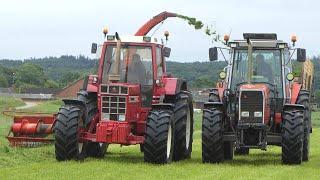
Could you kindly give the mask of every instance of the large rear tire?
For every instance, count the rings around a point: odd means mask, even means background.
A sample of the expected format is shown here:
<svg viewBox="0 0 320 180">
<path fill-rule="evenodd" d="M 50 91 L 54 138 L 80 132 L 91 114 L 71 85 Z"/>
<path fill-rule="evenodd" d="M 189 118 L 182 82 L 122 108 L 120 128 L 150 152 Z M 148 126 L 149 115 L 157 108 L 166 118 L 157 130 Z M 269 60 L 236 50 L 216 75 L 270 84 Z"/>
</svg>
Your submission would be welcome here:
<svg viewBox="0 0 320 180">
<path fill-rule="evenodd" d="M 223 136 L 223 132 L 222 125 L 223 115 L 221 111 L 216 109 L 205 109 L 203 110 L 202 131 L 202 161 L 205 163 L 218 163 L 223 161 L 224 159 L 224 149 Z"/>
<path fill-rule="evenodd" d="M 182 92 L 177 95 L 176 100 L 174 111 L 175 134 L 174 138 L 175 138 L 174 150 L 173 159 L 175 161 L 177 161 L 191 157 L 192 148 L 193 136 L 193 121 L 194 123 L 193 117 L 192 96 L 188 93 Z"/>
<path fill-rule="evenodd" d="M 301 164 L 302 160 L 303 152 L 303 143 L 304 131 L 303 118 L 303 114 L 301 111 L 289 110 L 283 112 L 282 129 L 282 162 L 285 164 Z"/>
<path fill-rule="evenodd" d="M 302 160 L 304 161 L 308 161 L 309 159 L 310 136 L 311 126 L 311 114 L 309 100 L 309 92 L 304 90 L 301 90 L 297 99 L 297 104 L 303 105 L 305 109 L 304 110 L 304 130 L 303 149 L 303 156 Z"/>
<path fill-rule="evenodd" d="M 78 160 L 83 158 L 83 143 L 79 143 L 79 128 L 81 128 L 81 113 L 80 109 L 74 106 L 62 106 L 60 109 L 56 119 L 54 130 L 55 138 L 55 151 L 56 159 L 59 161 L 63 161 L 67 160 L 74 159 Z"/>
<path fill-rule="evenodd" d="M 158 164 L 164 164 L 169 163 L 172 161 L 174 145 L 174 133 L 175 128 L 173 122 L 173 111 L 157 110 L 150 111 L 147 119 L 145 137 L 145 141 L 143 147 L 144 157 L 144 161 L 146 162 Z"/>
</svg>

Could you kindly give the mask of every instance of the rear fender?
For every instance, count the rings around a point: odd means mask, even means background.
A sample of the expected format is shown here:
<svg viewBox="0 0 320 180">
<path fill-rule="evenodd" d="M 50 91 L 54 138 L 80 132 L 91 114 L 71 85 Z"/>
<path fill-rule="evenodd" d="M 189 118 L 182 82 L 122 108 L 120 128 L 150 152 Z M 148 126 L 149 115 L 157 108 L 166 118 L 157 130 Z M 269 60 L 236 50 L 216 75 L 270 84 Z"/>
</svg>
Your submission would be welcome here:
<svg viewBox="0 0 320 180">
<path fill-rule="evenodd" d="M 224 91 L 226 88 L 226 84 L 223 82 L 219 82 L 216 84 L 216 88 L 211 89 L 214 90 L 218 92 L 220 99 L 220 101 L 223 101 L 223 97 Z"/>
<path fill-rule="evenodd" d="M 181 79 L 175 78 L 164 78 L 163 81 L 164 81 L 164 85 L 165 95 L 174 95 L 178 94 L 181 90 L 186 91 L 188 90 L 187 83 L 186 81 Z"/>
<path fill-rule="evenodd" d="M 96 75 L 89 75 L 85 77 L 84 80 L 83 86 L 82 89 L 88 92 L 98 92 L 98 76 Z"/>
<path fill-rule="evenodd" d="M 303 85 L 300 84 L 295 82 L 295 83 L 292 84 L 291 94 L 291 98 L 290 103 L 292 104 L 296 104 L 297 99 L 300 91 L 301 90 L 301 86 Z"/>
</svg>

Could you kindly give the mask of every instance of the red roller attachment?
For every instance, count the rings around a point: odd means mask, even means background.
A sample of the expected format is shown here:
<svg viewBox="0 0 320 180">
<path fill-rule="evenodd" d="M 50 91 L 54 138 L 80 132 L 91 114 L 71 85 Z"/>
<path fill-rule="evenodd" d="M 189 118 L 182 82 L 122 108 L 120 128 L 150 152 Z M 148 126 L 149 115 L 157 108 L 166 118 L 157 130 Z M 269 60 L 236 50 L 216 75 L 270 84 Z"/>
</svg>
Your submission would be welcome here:
<svg viewBox="0 0 320 180">
<path fill-rule="evenodd" d="M 46 124 L 41 120 L 35 123 L 29 122 L 28 119 L 24 119 L 19 123 L 14 123 L 11 128 L 11 131 L 15 134 L 26 135 L 43 134 L 50 134 L 52 131 L 52 125 L 54 124 Z"/>
<path fill-rule="evenodd" d="M 17 115 L 13 115 L 14 121 L 14 122 L 11 127 L 11 129 L 7 137 L 9 141 L 11 146 L 32 146 L 41 144 L 45 143 L 49 143 L 53 141 L 53 139 L 48 137 L 52 134 L 53 125 L 55 120 L 56 115 L 54 114 L 51 115 L 47 114 L 41 114 L 37 113 L 35 114 L 25 115 L 21 114 Z"/>
</svg>

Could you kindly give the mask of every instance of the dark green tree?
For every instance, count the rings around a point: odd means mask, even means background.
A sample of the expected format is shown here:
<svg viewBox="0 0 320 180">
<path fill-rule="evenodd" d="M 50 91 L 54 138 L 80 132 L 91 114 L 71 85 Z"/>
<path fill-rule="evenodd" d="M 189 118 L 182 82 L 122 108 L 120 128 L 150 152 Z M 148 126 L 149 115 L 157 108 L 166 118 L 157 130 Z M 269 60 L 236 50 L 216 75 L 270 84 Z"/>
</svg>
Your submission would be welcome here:
<svg viewBox="0 0 320 180">
<path fill-rule="evenodd" d="M 18 87 L 25 85 L 28 85 L 34 87 L 43 87 L 45 82 L 46 82 L 46 77 L 42 67 L 36 64 L 30 63 L 26 63 L 22 65 L 17 72 L 16 77 L 16 83 Z"/>
<path fill-rule="evenodd" d="M 0 73 L 0 87 L 7 88 L 9 85 L 8 81 L 4 74 L 2 73 Z"/>
</svg>

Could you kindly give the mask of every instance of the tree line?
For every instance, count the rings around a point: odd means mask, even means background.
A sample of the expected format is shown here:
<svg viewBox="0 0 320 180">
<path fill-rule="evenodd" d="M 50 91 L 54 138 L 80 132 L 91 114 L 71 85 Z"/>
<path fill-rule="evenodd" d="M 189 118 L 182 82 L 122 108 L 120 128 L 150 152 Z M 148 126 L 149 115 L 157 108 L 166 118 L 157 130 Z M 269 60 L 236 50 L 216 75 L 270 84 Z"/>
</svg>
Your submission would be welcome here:
<svg viewBox="0 0 320 180">
<path fill-rule="evenodd" d="M 28 88 L 62 88 L 74 81 L 90 73 L 95 73 L 97 68 L 98 62 L 97 60 L 82 56 L 62 56 L 60 57 L 56 57 L 34 58 L 22 61 L 20 60 L 0 60 L 0 74 L 2 74 L 0 80 L 0 87 L 9 87 L 14 85 L 17 88 L 25 89 Z M 225 62 L 197 62 L 189 63 L 167 62 L 167 71 L 174 75 L 174 76 L 186 79 L 191 87 L 196 87 L 201 88 L 214 86 L 214 85 L 218 78 L 218 72 L 226 65 Z"/>
<path fill-rule="evenodd" d="M 13 86 L 21 91 L 28 88 L 62 88 L 74 81 L 81 78 L 90 73 L 95 73 L 97 68 L 98 62 L 96 59 L 91 59 L 84 56 L 59 56 L 61 57 L 56 57 L 34 58 L 22 61 L 20 60 L 0 60 L 0 87 L 11 87 Z M 218 81 L 218 74 L 226 65 L 225 61 L 209 62 L 194 62 L 188 63 L 172 62 L 168 61 L 167 64 L 167 71 L 176 77 L 186 79 L 191 88 L 203 88 L 214 87 L 216 82 Z M 315 79 L 314 83 L 316 96 L 320 97 L 320 56 L 312 58 L 315 69 Z M 300 68 L 297 68 L 293 71 L 299 72 Z M 317 98 L 319 103 L 320 105 L 320 98 Z M 300 67 L 298 63 L 296 67 Z"/>
</svg>

